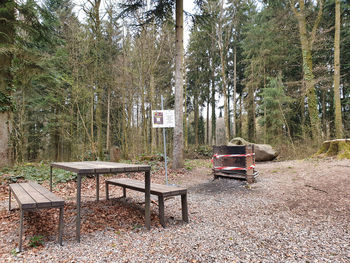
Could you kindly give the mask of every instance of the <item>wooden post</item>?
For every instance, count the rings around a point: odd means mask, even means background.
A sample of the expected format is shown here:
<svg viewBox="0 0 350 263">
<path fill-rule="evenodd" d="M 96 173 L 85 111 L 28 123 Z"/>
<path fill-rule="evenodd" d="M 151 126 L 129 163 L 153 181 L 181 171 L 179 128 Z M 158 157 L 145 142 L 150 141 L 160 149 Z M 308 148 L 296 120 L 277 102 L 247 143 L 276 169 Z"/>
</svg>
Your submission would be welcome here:
<svg viewBox="0 0 350 263">
<path fill-rule="evenodd" d="M 250 168 L 254 165 L 253 158 L 254 158 L 253 155 L 249 156 L 247 156 L 245 157 L 246 163 L 246 178 L 248 183 L 250 184 L 255 182 L 254 175 L 254 169 Z M 246 154 L 252 154 L 254 153 L 254 145 L 247 145 L 246 148 Z"/>
</svg>

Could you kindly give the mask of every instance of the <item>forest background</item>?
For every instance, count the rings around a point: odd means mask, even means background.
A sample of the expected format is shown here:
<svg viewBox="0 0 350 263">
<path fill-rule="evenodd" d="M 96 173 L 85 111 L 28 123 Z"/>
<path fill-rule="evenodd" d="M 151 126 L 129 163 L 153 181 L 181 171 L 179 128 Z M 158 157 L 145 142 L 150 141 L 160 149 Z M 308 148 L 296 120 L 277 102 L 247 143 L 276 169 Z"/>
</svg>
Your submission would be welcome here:
<svg viewBox="0 0 350 263">
<path fill-rule="evenodd" d="M 146 14 L 153 4 L 143 5 L 133 12 L 124 12 L 126 7 L 122 1 L 87 0 L 79 7 L 85 18 L 78 18 L 75 5 L 69 0 L 19 1 L 1 0 L 0 9 L 0 101 L 1 149 L 2 163 L 47 160 L 63 161 L 72 160 L 108 160 L 111 149 L 118 149 L 122 158 L 130 159 L 140 155 L 157 154 L 163 150 L 161 130 L 152 128 L 151 110 L 160 109 L 160 96 L 165 97 L 165 109 L 174 109 L 175 26 L 173 5 L 168 5 L 156 19 L 148 21 Z M 187 21 L 192 20 L 189 38 L 184 57 L 184 106 L 183 136 L 185 153 L 211 155 L 210 146 L 225 143 L 237 135 L 253 142 L 271 144 L 286 156 L 295 157 L 311 154 L 324 139 L 350 137 L 350 0 L 305 1 L 301 0 L 265 0 L 260 2 L 251 0 L 197 0 L 193 13 L 186 16 Z M 173 146 L 173 129 L 167 129 L 169 153 Z"/>
</svg>

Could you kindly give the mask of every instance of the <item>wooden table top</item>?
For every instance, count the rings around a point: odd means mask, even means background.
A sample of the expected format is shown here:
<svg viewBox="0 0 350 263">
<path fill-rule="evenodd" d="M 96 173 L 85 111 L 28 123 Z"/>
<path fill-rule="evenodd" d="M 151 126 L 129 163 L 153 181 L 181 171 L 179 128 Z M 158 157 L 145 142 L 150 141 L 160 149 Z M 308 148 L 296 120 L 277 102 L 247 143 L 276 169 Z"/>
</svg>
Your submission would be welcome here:
<svg viewBox="0 0 350 263">
<path fill-rule="evenodd" d="M 84 161 L 82 162 L 60 162 L 50 163 L 51 167 L 54 167 L 81 174 L 88 174 L 113 173 L 134 172 L 143 172 L 152 170 L 150 165 L 140 165 L 121 163 L 110 162 L 98 161 Z"/>
</svg>

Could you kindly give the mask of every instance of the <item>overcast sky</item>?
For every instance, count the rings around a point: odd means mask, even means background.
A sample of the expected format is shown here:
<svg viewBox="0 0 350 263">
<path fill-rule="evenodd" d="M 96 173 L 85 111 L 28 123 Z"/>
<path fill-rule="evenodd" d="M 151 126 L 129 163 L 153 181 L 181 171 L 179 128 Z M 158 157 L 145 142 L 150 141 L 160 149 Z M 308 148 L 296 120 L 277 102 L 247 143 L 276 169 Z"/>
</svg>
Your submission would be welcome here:
<svg viewBox="0 0 350 263">
<path fill-rule="evenodd" d="M 81 21 L 84 21 L 85 17 L 85 13 L 82 9 L 82 5 L 87 3 L 86 2 L 88 1 L 82 0 L 73 0 L 75 6 L 73 10 Z M 184 16 L 184 45 L 186 49 L 189 39 L 189 34 L 191 23 L 191 19 L 188 17 Z M 184 11 L 189 13 L 193 13 L 195 4 L 194 4 L 193 0 L 184 0 Z M 103 0 L 101 6 L 101 14 L 105 14 L 105 8 L 107 1 Z"/>
</svg>

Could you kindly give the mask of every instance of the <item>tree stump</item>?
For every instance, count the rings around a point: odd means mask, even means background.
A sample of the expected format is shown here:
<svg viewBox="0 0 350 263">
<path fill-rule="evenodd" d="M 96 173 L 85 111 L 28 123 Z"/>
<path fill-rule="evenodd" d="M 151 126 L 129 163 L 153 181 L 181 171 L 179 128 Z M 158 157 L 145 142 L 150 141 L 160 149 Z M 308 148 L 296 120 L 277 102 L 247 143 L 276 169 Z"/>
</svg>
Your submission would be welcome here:
<svg viewBox="0 0 350 263">
<path fill-rule="evenodd" d="M 324 141 L 321 147 L 315 155 L 315 156 L 320 157 L 336 157 L 340 159 L 350 159 L 350 139 L 338 139 L 334 140 Z"/>
</svg>

